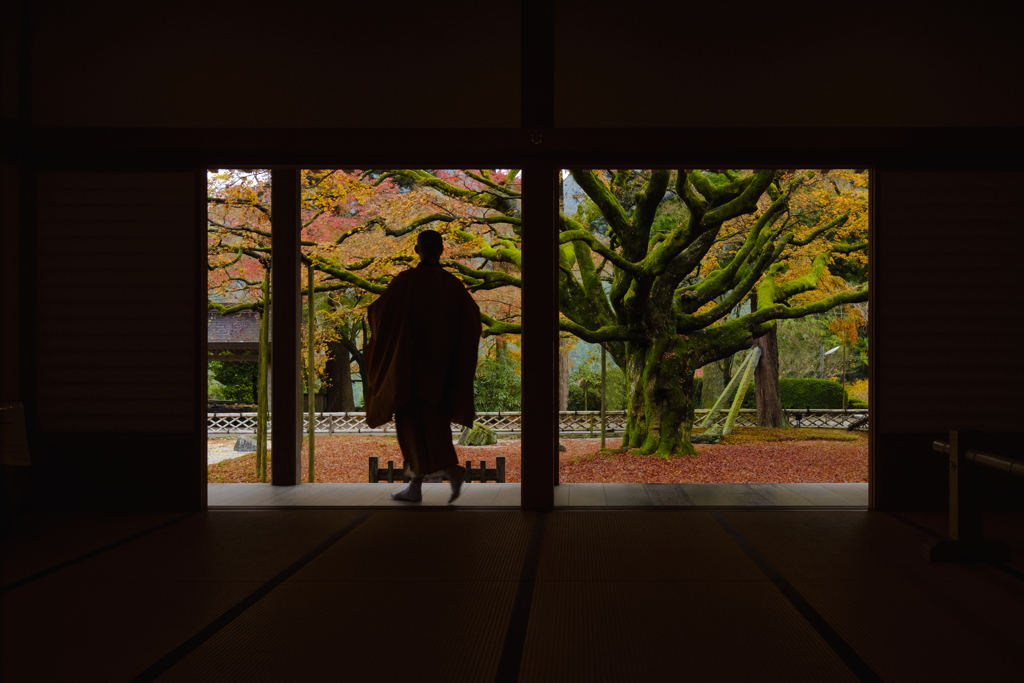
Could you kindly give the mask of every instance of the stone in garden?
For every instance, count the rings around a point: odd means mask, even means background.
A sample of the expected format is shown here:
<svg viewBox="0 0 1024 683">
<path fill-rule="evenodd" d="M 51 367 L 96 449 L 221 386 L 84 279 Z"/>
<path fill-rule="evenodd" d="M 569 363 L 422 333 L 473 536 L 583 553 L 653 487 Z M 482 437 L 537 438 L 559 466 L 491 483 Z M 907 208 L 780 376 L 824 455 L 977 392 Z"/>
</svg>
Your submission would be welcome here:
<svg viewBox="0 0 1024 683">
<path fill-rule="evenodd" d="M 255 440 L 245 436 L 239 436 L 235 444 L 234 449 L 237 452 L 241 452 L 248 453 L 257 451 L 257 444 Z"/>
<path fill-rule="evenodd" d="M 691 435 L 691 443 L 696 444 L 711 444 L 718 443 L 721 441 L 723 434 L 723 426 L 719 424 L 715 424 L 701 434 Z"/>
<path fill-rule="evenodd" d="M 492 445 L 497 443 L 497 437 L 494 431 L 475 421 L 473 427 L 464 429 L 460 437 L 458 444 L 461 446 L 475 446 Z"/>
</svg>

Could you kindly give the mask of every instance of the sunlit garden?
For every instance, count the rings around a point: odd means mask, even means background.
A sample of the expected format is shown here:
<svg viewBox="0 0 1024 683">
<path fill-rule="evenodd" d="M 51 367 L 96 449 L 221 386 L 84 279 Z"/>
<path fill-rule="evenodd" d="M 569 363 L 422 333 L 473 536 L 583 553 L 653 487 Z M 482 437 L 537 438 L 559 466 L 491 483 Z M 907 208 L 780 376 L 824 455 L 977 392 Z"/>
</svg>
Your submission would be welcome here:
<svg viewBox="0 0 1024 683">
<path fill-rule="evenodd" d="M 868 473 L 868 172 L 834 169 L 685 170 L 570 170 L 563 171 L 559 242 L 559 393 L 559 481 L 617 483 L 752 483 L 867 482 Z M 459 460 L 490 466 L 504 457 L 506 482 L 521 481 L 520 427 L 522 363 L 520 328 L 523 235 L 521 174 L 517 169 L 405 170 L 336 169 L 302 171 L 303 399 L 307 418 L 302 463 L 303 482 L 367 483 L 369 458 L 404 466 L 393 429 L 370 430 L 361 420 L 368 388 L 362 371 L 368 335 L 366 310 L 399 271 L 417 265 L 413 247 L 419 230 L 434 229 L 446 238 L 442 265 L 462 280 L 480 307 L 482 326 L 475 390 L 478 419 L 471 434 L 452 425 Z M 272 462 L 271 263 L 273 230 L 269 172 L 224 170 L 209 174 L 208 249 L 209 253 L 208 474 L 210 483 L 268 482 Z"/>
</svg>

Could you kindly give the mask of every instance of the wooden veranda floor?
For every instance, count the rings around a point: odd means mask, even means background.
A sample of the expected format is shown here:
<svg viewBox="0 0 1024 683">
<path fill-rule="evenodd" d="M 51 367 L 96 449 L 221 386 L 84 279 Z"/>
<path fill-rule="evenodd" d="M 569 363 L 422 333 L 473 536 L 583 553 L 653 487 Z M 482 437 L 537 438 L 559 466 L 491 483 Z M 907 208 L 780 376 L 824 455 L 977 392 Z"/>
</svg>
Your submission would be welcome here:
<svg viewBox="0 0 1024 683">
<path fill-rule="evenodd" d="M 555 487 L 555 507 L 649 506 L 774 507 L 866 507 L 868 503 L 868 484 L 596 484 L 566 483 Z M 402 507 L 446 505 L 450 489 L 448 484 L 424 484 L 422 503 L 405 503 L 390 499 L 389 493 L 405 488 L 406 484 L 314 484 L 278 488 L 269 484 L 208 484 L 208 503 L 212 506 L 270 507 L 287 506 L 394 506 Z M 520 503 L 520 484 L 473 483 L 464 485 L 463 493 L 454 505 L 472 507 L 518 507 Z"/>
</svg>

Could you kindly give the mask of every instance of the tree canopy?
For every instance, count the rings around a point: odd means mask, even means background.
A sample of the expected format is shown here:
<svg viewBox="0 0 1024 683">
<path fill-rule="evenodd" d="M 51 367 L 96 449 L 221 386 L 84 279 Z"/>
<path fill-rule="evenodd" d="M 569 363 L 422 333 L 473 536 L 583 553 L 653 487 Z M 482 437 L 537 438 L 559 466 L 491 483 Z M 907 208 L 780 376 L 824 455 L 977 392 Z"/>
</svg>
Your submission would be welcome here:
<svg viewBox="0 0 1024 683">
<path fill-rule="evenodd" d="M 582 200 L 571 215 L 559 215 L 559 326 L 562 331 L 604 346 L 626 376 L 629 417 L 623 444 L 641 453 L 674 454 L 694 453 L 688 437 L 692 423 L 694 371 L 747 348 L 781 321 L 827 311 L 841 305 L 866 301 L 867 173 L 841 170 L 620 170 L 567 171 Z M 336 169 L 302 171 L 302 260 L 316 271 L 314 291 L 330 296 L 340 320 L 352 324 L 398 271 L 413 264 L 416 231 L 429 227 L 444 234 L 447 249 L 442 264 L 461 279 L 480 305 L 485 337 L 504 339 L 520 333 L 520 298 L 523 235 L 520 176 L 517 169 L 413 170 Z M 268 177 L 234 172 L 213 177 L 210 195 L 211 288 L 223 299 L 209 304 L 222 312 L 261 305 L 258 296 L 272 247 Z M 354 354 L 361 346 L 349 336 Z"/>
</svg>

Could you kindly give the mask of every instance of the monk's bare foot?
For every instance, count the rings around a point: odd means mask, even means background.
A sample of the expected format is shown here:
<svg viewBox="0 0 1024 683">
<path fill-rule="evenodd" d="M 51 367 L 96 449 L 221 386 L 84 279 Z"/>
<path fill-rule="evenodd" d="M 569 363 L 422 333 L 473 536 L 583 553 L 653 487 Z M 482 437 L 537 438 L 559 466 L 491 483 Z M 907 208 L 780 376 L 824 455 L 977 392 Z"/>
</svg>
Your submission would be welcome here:
<svg viewBox="0 0 1024 683">
<path fill-rule="evenodd" d="M 420 502 L 422 499 L 422 495 L 420 491 L 412 491 L 413 487 L 411 486 L 400 491 L 390 493 L 391 499 L 412 502 Z"/>
<path fill-rule="evenodd" d="M 448 477 L 452 488 L 452 492 L 448 501 L 448 505 L 452 503 L 460 496 L 463 483 L 465 479 L 466 473 L 465 467 L 456 465 L 445 469 L 445 473 Z"/>
</svg>

